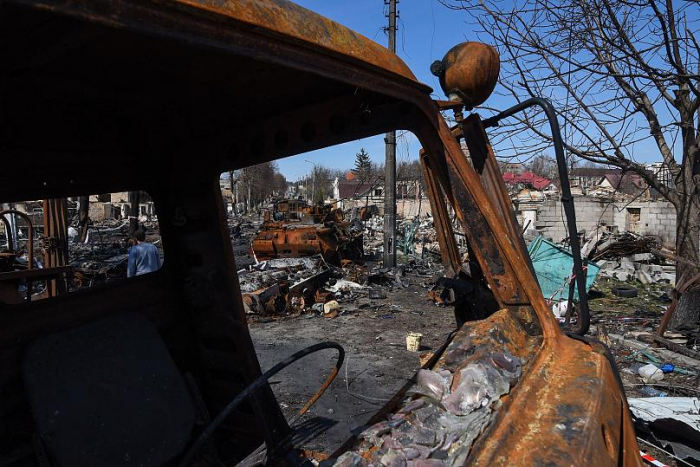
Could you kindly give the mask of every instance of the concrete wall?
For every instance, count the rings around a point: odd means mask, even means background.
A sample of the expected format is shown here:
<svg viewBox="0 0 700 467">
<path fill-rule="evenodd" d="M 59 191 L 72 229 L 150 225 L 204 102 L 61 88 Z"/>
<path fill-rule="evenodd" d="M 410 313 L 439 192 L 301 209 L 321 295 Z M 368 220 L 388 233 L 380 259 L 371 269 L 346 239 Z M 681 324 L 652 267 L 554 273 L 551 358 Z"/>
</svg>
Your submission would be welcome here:
<svg viewBox="0 0 700 467">
<path fill-rule="evenodd" d="M 89 216 L 92 221 L 96 222 L 100 222 L 113 217 L 113 206 L 111 203 L 95 202 L 91 202 L 89 206 Z"/>
<path fill-rule="evenodd" d="M 581 196 L 576 196 L 574 200 L 578 232 L 593 232 L 598 225 L 616 226 L 621 233 L 630 230 L 630 209 L 639 209 L 640 218 L 637 227 L 639 235 L 652 235 L 660 237 L 663 242 L 671 245 L 675 244 L 675 234 L 676 212 L 670 203 L 663 201 L 636 201 L 631 203 L 627 202 Z M 518 219 L 529 219 L 535 211 L 536 221 L 529 227 L 528 233 L 540 234 L 557 242 L 568 237 L 562 203 L 557 199 L 549 199 L 541 203 L 522 203 L 516 207 Z"/>
<path fill-rule="evenodd" d="M 116 192 L 110 194 L 110 198 L 111 203 L 116 204 L 128 203 L 129 201 L 128 192 Z"/>
<path fill-rule="evenodd" d="M 397 217 L 405 219 L 411 219 L 419 215 L 422 218 L 426 218 L 428 214 L 432 215 L 431 210 L 430 201 L 426 198 L 417 200 L 413 199 L 397 199 Z M 383 215 L 384 209 L 383 199 L 373 200 L 371 197 L 369 203 L 364 200 L 345 199 L 337 203 L 338 207 L 346 211 L 350 210 L 354 207 L 363 207 L 368 204 L 377 206 L 380 215 Z"/>
<path fill-rule="evenodd" d="M 635 208 L 640 210 L 639 233 L 643 235 L 652 235 L 660 237 L 664 243 L 675 246 L 676 232 L 676 219 L 677 217 L 675 209 L 671 203 L 665 201 L 649 202 L 641 201 L 628 204 L 619 203 L 619 210 L 615 210 L 614 222 L 622 229 L 629 230 L 629 214 L 630 210 Z"/>
<path fill-rule="evenodd" d="M 547 200 L 540 204 L 530 203 L 522 206 L 522 217 L 527 217 L 529 211 L 536 210 L 536 220 L 534 224 L 535 232 L 553 240 L 559 242 L 568 236 L 563 207 L 559 198 Z M 582 196 L 575 197 L 576 219 L 579 232 L 593 232 L 599 224 L 613 225 L 613 206 L 607 201 Z M 532 227 L 528 231 L 532 233 Z"/>
<path fill-rule="evenodd" d="M 422 218 L 427 217 L 428 214 L 432 215 L 431 210 L 430 201 L 427 199 L 414 200 L 416 199 L 399 199 L 397 202 L 397 216 L 407 219 L 412 219 L 419 215 Z"/>
</svg>

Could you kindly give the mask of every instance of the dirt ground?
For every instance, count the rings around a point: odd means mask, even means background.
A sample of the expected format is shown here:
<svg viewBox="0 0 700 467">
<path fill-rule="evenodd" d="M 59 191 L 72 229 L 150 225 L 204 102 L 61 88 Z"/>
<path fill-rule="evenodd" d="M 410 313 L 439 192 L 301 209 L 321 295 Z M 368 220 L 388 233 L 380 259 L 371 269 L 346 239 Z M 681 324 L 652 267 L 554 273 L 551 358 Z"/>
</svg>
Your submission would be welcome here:
<svg viewBox="0 0 700 467">
<path fill-rule="evenodd" d="M 437 307 L 427 299 L 425 288 L 421 285 L 426 278 L 408 276 L 409 287 L 394 291 L 387 291 L 387 298 L 378 300 L 360 299 L 353 303 L 341 303 L 341 315 L 332 319 L 309 315 L 267 322 L 254 322 L 250 324 L 250 331 L 263 371 L 289 355 L 310 345 L 323 341 L 339 342 L 346 350 L 346 360 L 341 372 L 323 396 L 296 425 L 304 427 L 307 434 L 303 445 L 308 449 L 331 453 L 347 439 L 352 431 L 360 427 L 394 395 L 413 375 L 420 367 L 419 357 L 421 353 L 440 347 L 455 326 L 452 308 Z M 272 380 L 272 387 L 288 419 L 292 420 L 299 410 L 321 385 L 333 367 L 337 351 L 327 350 L 302 359 L 279 374 Z M 406 351 L 406 335 L 409 331 L 423 333 L 421 352 Z"/>
</svg>

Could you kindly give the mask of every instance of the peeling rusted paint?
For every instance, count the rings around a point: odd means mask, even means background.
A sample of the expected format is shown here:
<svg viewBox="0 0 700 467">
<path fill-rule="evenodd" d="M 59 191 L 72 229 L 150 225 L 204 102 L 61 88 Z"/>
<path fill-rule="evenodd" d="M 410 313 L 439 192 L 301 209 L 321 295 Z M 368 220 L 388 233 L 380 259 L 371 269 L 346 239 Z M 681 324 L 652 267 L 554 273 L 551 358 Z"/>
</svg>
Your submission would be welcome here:
<svg viewBox="0 0 700 467">
<path fill-rule="evenodd" d="M 291 2 L 284 0 L 177 0 L 184 5 L 188 5 L 250 24 L 250 25 L 279 33 L 282 37 L 299 39 L 309 45 L 317 46 L 350 57 L 386 70 L 407 79 L 417 82 L 416 77 L 401 59 L 386 48 L 350 29 Z"/>
</svg>

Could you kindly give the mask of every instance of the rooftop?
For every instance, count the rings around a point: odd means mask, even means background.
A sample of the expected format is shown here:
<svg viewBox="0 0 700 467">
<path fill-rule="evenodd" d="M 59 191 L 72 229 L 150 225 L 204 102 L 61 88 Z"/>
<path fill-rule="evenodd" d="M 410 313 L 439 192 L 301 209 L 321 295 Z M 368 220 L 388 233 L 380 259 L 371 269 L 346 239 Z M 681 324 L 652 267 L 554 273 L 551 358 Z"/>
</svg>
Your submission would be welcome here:
<svg viewBox="0 0 700 467">
<path fill-rule="evenodd" d="M 517 185 L 521 184 L 530 186 L 535 189 L 541 190 L 552 184 L 552 181 L 544 177 L 542 177 L 532 172 L 527 171 L 519 174 L 508 172 L 503 174 L 503 179 L 506 184 L 511 185 Z"/>
</svg>

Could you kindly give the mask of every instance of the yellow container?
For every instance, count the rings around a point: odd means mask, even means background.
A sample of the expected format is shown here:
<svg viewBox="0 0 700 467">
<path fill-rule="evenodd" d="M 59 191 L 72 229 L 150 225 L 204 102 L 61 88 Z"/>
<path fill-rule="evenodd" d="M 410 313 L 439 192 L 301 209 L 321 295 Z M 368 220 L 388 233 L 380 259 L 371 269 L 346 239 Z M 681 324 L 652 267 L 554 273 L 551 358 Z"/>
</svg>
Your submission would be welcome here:
<svg viewBox="0 0 700 467">
<path fill-rule="evenodd" d="M 421 333 L 410 332 L 406 338 L 406 342 L 407 350 L 413 352 L 418 352 L 421 347 L 421 340 L 423 336 Z"/>
</svg>

